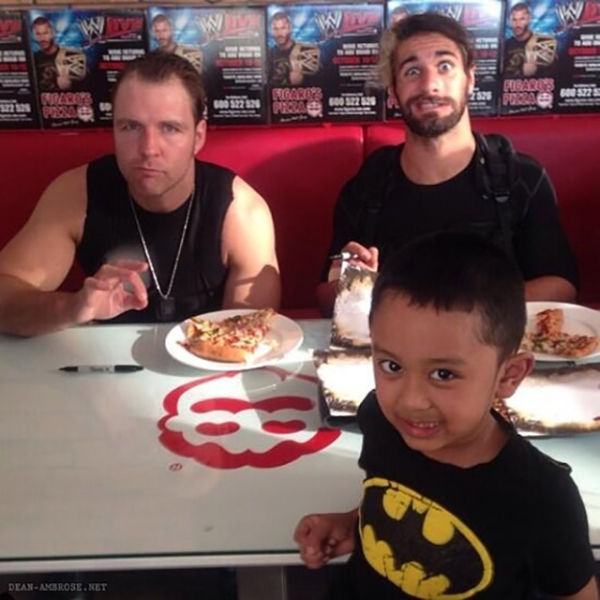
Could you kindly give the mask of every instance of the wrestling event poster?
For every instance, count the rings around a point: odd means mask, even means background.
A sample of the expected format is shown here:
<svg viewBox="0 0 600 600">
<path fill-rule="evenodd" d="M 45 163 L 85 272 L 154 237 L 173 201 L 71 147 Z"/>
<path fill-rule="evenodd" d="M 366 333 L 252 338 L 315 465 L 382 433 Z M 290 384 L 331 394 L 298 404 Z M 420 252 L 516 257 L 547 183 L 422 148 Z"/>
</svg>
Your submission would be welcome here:
<svg viewBox="0 0 600 600">
<path fill-rule="evenodd" d="M 558 22 L 556 33 L 558 40 L 559 63 L 556 101 L 558 112 L 588 112 L 600 110 L 600 0 L 570 0 L 556 3 L 555 10 Z"/>
<path fill-rule="evenodd" d="M 26 21 L 22 12 L 2 10 L 0 14 L 0 128 L 26 128 L 39 126 L 35 95 L 33 87 L 33 79 L 26 30 Z"/>
<path fill-rule="evenodd" d="M 112 120 L 111 88 L 126 62 L 145 54 L 146 43 L 145 38 L 144 15 L 143 10 L 74 10 L 42 11 L 35 9 L 28 12 L 32 54 L 40 114 L 43 127 L 48 128 L 90 127 L 109 126 Z"/>
<path fill-rule="evenodd" d="M 383 25 L 383 5 L 356 4 L 352 5 L 268 5 L 267 20 L 269 54 L 268 77 L 272 123 L 307 122 L 369 121 L 381 120 L 383 113 L 383 95 L 376 68 L 379 57 L 379 40 Z"/>
<path fill-rule="evenodd" d="M 506 8 L 503 53 L 503 73 L 501 87 L 501 100 L 500 111 L 504 114 L 556 112 L 559 95 L 558 84 L 559 55 L 565 53 L 565 36 L 559 32 L 560 24 L 557 2 L 553 0 L 532 0 L 528 3 L 512 0 L 508 0 Z"/>
<path fill-rule="evenodd" d="M 496 115 L 498 105 L 498 91 L 500 72 L 500 43 L 503 25 L 503 8 L 504 4 L 502 0 L 466 0 L 450 2 L 428 2 L 409 0 L 388 0 L 386 24 L 388 28 L 406 16 L 426 12 L 436 12 L 452 18 L 461 24 L 471 36 L 474 51 L 475 73 L 475 84 L 474 89 L 468 100 L 469 114 L 474 115 Z M 401 113 L 395 98 L 387 92 L 386 107 L 386 119 L 401 118 Z"/>
<path fill-rule="evenodd" d="M 150 48 L 175 53 L 189 60 L 202 75 L 208 99 L 208 121 L 213 124 L 259 124 L 267 122 L 268 116 L 265 74 L 265 59 L 266 55 L 264 13 L 263 8 L 224 8 L 150 7 L 147 12 L 147 23 Z"/>
</svg>

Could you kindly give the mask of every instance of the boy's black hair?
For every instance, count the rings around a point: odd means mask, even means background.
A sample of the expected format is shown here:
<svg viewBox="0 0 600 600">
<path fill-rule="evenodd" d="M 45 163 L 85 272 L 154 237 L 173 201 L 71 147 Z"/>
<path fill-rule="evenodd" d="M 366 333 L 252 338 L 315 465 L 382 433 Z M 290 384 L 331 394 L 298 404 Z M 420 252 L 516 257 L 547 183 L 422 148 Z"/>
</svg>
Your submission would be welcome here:
<svg viewBox="0 0 600 600">
<path fill-rule="evenodd" d="M 453 232 L 443 232 L 422 237 L 405 246 L 386 261 L 374 285 L 370 316 L 370 321 L 385 297 L 390 294 L 400 294 L 406 296 L 411 304 L 423 307 L 432 306 L 439 311 L 479 311 L 483 325 L 480 329 L 481 342 L 498 347 L 500 362 L 518 350 L 525 329 L 526 313 L 523 277 L 518 268 L 501 249 L 478 235 Z"/>
</svg>

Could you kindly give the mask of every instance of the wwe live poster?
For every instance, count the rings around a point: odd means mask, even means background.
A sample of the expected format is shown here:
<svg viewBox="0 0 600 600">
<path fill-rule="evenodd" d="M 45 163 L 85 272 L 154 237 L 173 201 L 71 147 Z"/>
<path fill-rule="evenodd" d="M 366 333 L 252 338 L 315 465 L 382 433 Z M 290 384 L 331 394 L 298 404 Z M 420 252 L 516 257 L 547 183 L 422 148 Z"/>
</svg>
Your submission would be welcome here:
<svg viewBox="0 0 600 600">
<path fill-rule="evenodd" d="M 498 98 L 498 83 L 500 71 L 500 43 L 503 20 L 503 0 L 466 0 L 451 2 L 427 2 L 408 0 L 389 0 L 387 4 L 387 28 L 391 27 L 399 20 L 408 15 L 426 12 L 436 12 L 452 18 L 461 24 L 471 34 L 474 51 L 475 73 L 475 84 L 473 92 L 468 100 L 469 114 L 474 115 L 493 115 L 497 114 Z M 401 118 L 401 112 L 395 99 L 386 93 L 386 119 Z"/>
<path fill-rule="evenodd" d="M 600 0 L 532 0 L 527 4 L 509 0 L 506 11 L 501 113 L 506 114 L 541 112 L 589 112 L 600 108 Z"/>
<path fill-rule="evenodd" d="M 268 77 L 272 123 L 339 121 L 366 121 L 381 120 L 383 115 L 383 93 L 377 78 L 376 66 L 379 58 L 379 40 L 383 25 L 383 5 L 356 4 L 352 5 L 269 5 L 267 11 L 269 56 Z"/>
<path fill-rule="evenodd" d="M 22 12 L 12 11 L 0 11 L 0 128 L 26 128 L 39 126 L 30 60 L 26 34 L 26 23 Z"/>
<path fill-rule="evenodd" d="M 147 14 L 148 32 L 151 48 L 175 53 L 189 60 L 202 75 L 208 99 L 208 121 L 213 124 L 262 124 L 267 122 L 268 116 L 265 77 L 265 49 L 264 11 L 260 8 L 169 8 L 149 7 Z"/>
<path fill-rule="evenodd" d="M 29 11 L 29 30 L 41 121 L 44 128 L 64 128 L 110 126 L 112 121 L 111 88 L 126 62 L 146 53 L 144 14 L 143 10 L 76 10 L 43 11 L 35 9 Z"/>
</svg>

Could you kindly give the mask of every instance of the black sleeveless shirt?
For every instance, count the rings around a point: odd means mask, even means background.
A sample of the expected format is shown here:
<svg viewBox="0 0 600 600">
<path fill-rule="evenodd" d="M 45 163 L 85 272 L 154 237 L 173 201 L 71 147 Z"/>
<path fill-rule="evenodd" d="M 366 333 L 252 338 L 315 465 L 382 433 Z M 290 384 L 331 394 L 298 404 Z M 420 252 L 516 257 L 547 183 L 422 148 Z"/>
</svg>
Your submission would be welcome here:
<svg viewBox="0 0 600 600">
<path fill-rule="evenodd" d="M 155 322 L 165 320 L 179 321 L 193 315 L 221 308 L 228 271 L 221 258 L 221 237 L 224 218 L 232 199 L 232 185 L 235 175 L 232 171 L 210 163 L 195 160 L 195 192 L 188 226 L 170 297 L 174 297 L 174 313 L 166 318 L 160 309 L 160 297 L 149 271 L 141 275 L 148 287 L 149 305 L 141 311 L 131 310 L 105 322 Z M 87 276 L 93 275 L 104 263 L 120 259 L 146 260 L 130 204 L 127 185 L 118 168 L 114 155 L 108 155 L 90 163 L 87 172 L 87 212 L 82 239 L 77 249 L 76 258 Z M 163 294 L 167 291 L 190 200 L 171 213 L 151 213 L 136 204 L 136 211 Z"/>
</svg>

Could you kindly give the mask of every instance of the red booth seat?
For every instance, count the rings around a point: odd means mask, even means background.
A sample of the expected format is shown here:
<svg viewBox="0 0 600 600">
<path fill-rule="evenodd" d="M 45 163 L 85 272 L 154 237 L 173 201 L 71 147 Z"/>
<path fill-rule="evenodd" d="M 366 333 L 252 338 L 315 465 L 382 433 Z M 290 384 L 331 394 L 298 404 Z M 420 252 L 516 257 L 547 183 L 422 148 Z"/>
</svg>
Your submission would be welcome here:
<svg viewBox="0 0 600 600">
<path fill-rule="evenodd" d="M 342 184 L 357 171 L 365 156 L 381 145 L 398 143 L 404 139 L 402 124 L 374 124 L 370 125 L 342 125 L 276 128 L 256 127 L 209 130 L 205 148 L 199 153 L 201 158 L 232 168 L 251 184 L 269 203 L 274 218 L 283 284 L 283 311 L 295 316 L 317 316 L 315 290 L 330 240 L 333 207 Z M 557 190 L 560 215 L 579 262 L 581 283 L 580 302 L 588 304 L 600 303 L 600 280 L 597 262 L 600 255 L 600 170 L 597 165 L 600 154 L 600 114 L 491 118 L 474 120 L 474 127 L 483 132 L 499 132 L 509 136 L 517 149 L 535 156 L 547 169 Z M 46 185 L 60 173 L 112 150 L 112 132 L 108 130 L 88 130 L 70 133 L 57 131 L 0 131 L 0 163 L 2 167 L 2 218 L 0 222 L 0 249 L 24 223 Z"/>
<path fill-rule="evenodd" d="M 315 293 L 322 265 L 330 241 L 333 204 L 344 182 L 356 172 L 363 160 L 363 128 L 357 125 L 307 127 L 214 129 L 208 132 L 206 145 L 199 154 L 200 158 L 232 168 L 260 193 L 269 203 L 275 223 L 277 249 L 283 281 L 283 309 L 293 309 L 294 316 L 317 315 Z M 90 130 L 71 133 L 52 131 L 26 131 L 0 132 L 0 159 L 2 166 L 3 189 L 1 199 L 4 217 L 0 221 L 0 249 L 24 223 L 47 184 L 61 172 L 112 151 L 112 132 L 108 130 Z M 76 272 L 71 274 L 66 287 L 78 285 L 80 278 Z"/>
</svg>

